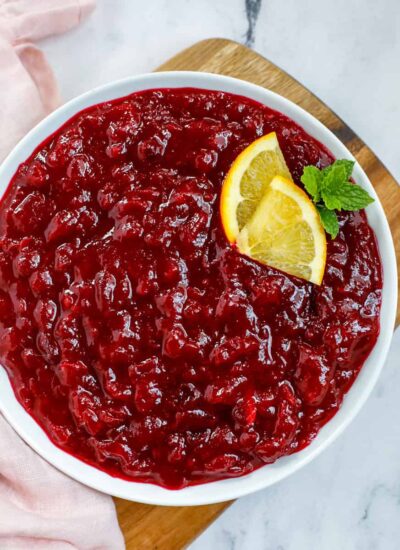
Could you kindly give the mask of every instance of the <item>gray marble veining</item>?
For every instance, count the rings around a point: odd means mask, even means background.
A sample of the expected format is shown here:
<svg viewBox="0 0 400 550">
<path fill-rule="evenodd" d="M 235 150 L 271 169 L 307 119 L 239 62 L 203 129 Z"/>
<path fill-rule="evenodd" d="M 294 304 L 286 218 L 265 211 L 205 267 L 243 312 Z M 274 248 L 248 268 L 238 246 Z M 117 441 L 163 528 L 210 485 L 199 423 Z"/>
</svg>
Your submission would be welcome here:
<svg viewBox="0 0 400 550">
<path fill-rule="evenodd" d="M 260 10 L 261 6 L 262 0 L 245 0 L 245 6 L 246 14 L 248 22 L 248 28 L 246 34 L 245 44 L 250 47 L 254 46 L 255 37 L 256 25 Z"/>
</svg>

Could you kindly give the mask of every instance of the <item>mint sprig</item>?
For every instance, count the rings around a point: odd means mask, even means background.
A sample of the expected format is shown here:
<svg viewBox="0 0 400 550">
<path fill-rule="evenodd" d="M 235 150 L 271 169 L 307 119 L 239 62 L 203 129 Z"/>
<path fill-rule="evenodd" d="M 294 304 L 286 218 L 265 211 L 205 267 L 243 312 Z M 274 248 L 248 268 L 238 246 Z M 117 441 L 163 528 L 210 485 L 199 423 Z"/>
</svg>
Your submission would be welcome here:
<svg viewBox="0 0 400 550">
<path fill-rule="evenodd" d="M 325 230 L 332 238 L 336 237 L 339 231 L 339 225 L 337 215 L 335 211 L 356 211 L 364 208 L 375 200 L 361 187 L 349 181 L 354 167 L 354 161 L 344 159 L 337 160 L 322 170 L 314 166 L 305 166 L 301 180 L 306 190 L 312 198 L 320 215 L 321 222 Z"/>
<path fill-rule="evenodd" d="M 337 216 L 335 212 L 329 209 L 322 205 L 317 205 L 317 209 L 319 213 L 321 220 L 323 226 L 326 232 L 330 234 L 332 238 L 336 237 L 339 231 L 339 224 Z"/>
</svg>

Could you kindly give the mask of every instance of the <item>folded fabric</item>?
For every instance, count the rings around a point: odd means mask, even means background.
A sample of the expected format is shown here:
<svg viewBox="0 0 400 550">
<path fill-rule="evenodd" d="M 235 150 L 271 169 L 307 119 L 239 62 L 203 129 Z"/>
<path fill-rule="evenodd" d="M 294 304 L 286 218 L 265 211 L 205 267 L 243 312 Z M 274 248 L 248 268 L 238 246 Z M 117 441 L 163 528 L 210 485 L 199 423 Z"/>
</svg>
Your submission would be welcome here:
<svg viewBox="0 0 400 550">
<path fill-rule="evenodd" d="M 0 550 L 120 550 L 124 548 L 123 538 L 117 521 L 114 504 L 111 498 L 86 487 L 62 474 L 42 459 L 23 442 L 0 414 Z M 94 8 L 94 0 L 0 0 L 0 129 L 0 161 L 4 158 L 15 143 L 37 122 L 59 104 L 60 100 L 57 86 L 52 72 L 43 54 L 31 41 L 66 31 L 77 25 Z"/>
<path fill-rule="evenodd" d="M 94 6 L 94 0 L 0 0 L 0 128 L 7 128 L 7 132 L 0 136 L 0 162 L 28 130 L 60 103 L 58 88 L 52 72 L 43 54 L 32 42 L 52 35 L 64 32 L 78 25 L 83 18 L 90 13 Z"/>
</svg>

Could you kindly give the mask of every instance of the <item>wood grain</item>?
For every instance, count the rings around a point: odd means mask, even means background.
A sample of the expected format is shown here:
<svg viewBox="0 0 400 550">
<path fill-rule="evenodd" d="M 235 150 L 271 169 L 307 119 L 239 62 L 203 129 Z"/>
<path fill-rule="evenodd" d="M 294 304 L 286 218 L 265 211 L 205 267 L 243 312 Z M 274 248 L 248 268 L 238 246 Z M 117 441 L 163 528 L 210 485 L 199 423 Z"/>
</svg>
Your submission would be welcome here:
<svg viewBox="0 0 400 550">
<path fill-rule="evenodd" d="M 398 268 L 400 273 L 400 189 L 393 177 L 373 153 L 348 126 L 315 96 L 299 83 L 270 62 L 244 46 L 228 40 L 220 39 L 211 39 L 200 42 L 185 50 L 161 66 L 158 70 L 191 70 L 217 73 L 237 77 L 257 84 L 275 91 L 293 101 L 308 111 L 330 128 L 355 156 L 368 175 L 378 194 L 385 210 L 391 229 L 396 249 Z M 126 539 L 127 550 L 179 550 L 185 547 L 214 520 L 230 503 L 191 507 L 161 507 L 144 505 L 116 499 L 116 504 L 119 520 Z M 400 309 L 398 304 L 397 315 L 397 325 L 400 321 Z"/>
<path fill-rule="evenodd" d="M 115 499 L 119 522 L 125 538 L 127 550 L 177 550 L 186 548 L 189 543 L 222 513 L 222 511 L 232 503 L 229 502 L 203 506 L 185 507 L 164 507 L 139 504 L 120 499 Z"/>
</svg>

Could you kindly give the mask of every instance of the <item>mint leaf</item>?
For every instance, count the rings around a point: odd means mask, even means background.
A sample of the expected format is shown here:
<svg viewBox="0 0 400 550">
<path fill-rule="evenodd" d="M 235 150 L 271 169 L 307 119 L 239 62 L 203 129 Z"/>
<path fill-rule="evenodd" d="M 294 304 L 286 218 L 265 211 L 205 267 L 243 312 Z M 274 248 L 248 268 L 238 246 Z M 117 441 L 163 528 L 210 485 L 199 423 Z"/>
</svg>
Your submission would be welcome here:
<svg viewBox="0 0 400 550">
<path fill-rule="evenodd" d="M 374 200 L 364 189 L 357 185 L 350 183 L 346 183 L 340 187 L 340 193 L 341 209 L 348 211 L 354 211 L 362 209 L 371 204 Z"/>
<path fill-rule="evenodd" d="M 320 186 L 322 179 L 322 172 L 315 166 L 306 166 L 303 171 L 303 175 L 301 176 L 301 180 L 305 187 L 306 191 L 310 194 L 314 201 L 314 202 L 318 202 L 320 199 Z"/>
<path fill-rule="evenodd" d="M 321 220 L 323 226 L 326 232 L 334 239 L 338 235 L 339 229 L 339 225 L 336 213 L 332 210 L 328 210 L 325 206 L 317 205 L 317 209 L 319 213 Z"/>
<path fill-rule="evenodd" d="M 340 210 L 342 205 L 341 198 L 343 194 L 342 189 L 347 181 L 347 171 L 345 166 L 338 164 L 333 164 L 328 172 L 323 173 L 323 177 L 320 186 L 320 191 L 322 199 L 328 209 L 333 210 L 337 209 Z"/>
<path fill-rule="evenodd" d="M 328 173 L 333 168 L 338 166 L 342 166 L 345 169 L 346 173 L 346 180 L 350 179 L 354 166 L 355 162 L 350 160 L 344 159 L 339 159 L 334 161 L 334 163 L 326 167 L 321 171 L 324 175 Z"/>
<path fill-rule="evenodd" d="M 335 161 L 330 165 L 321 170 L 314 166 L 308 166 L 304 168 L 301 180 L 306 190 L 312 198 L 319 212 L 322 224 L 326 232 L 335 238 L 339 231 L 339 226 L 337 217 L 335 211 L 345 210 L 348 211 L 355 211 L 364 208 L 375 200 L 361 187 L 349 181 L 354 166 L 354 162 L 346 159 L 340 159 Z"/>
</svg>

